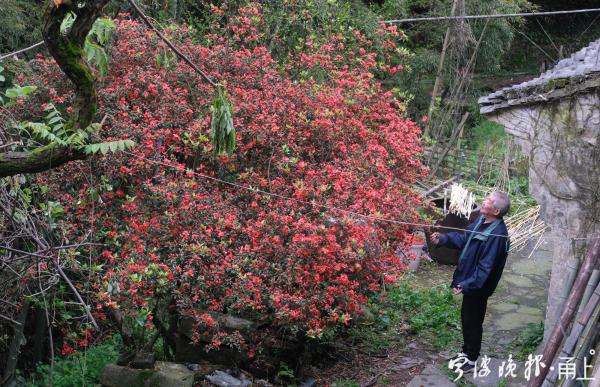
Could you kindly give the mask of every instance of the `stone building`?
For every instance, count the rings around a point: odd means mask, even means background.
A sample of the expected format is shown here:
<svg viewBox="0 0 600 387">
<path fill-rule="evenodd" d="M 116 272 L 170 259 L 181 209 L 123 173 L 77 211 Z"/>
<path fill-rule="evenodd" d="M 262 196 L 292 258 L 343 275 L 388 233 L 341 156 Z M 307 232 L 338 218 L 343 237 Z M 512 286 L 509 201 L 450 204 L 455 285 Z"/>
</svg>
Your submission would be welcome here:
<svg viewBox="0 0 600 387">
<path fill-rule="evenodd" d="M 481 113 L 504 126 L 505 132 L 511 135 L 524 153 L 529 156 L 529 190 L 541 206 L 541 216 L 552 229 L 550 233 L 554 243 L 554 250 L 545 326 L 545 339 L 553 328 L 559 315 L 565 288 L 572 280 L 571 268 L 576 267 L 582 261 L 589 243 L 585 238 L 594 234 L 600 222 L 600 39 L 568 58 L 561 60 L 556 66 L 535 79 L 516 85 L 504 88 L 480 99 Z"/>
</svg>

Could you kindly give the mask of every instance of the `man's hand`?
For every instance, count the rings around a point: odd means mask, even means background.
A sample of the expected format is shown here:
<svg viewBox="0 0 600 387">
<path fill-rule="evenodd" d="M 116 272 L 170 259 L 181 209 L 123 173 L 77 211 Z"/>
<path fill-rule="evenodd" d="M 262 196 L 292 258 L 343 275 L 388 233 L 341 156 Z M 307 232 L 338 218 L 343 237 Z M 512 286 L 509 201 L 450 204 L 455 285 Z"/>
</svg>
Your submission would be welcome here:
<svg viewBox="0 0 600 387">
<path fill-rule="evenodd" d="M 462 289 L 460 286 L 460 285 L 455 288 L 453 288 L 454 292 L 454 295 L 458 295 L 462 294 Z"/>
<path fill-rule="evenodd" d="M 433 244 L 438 245 L 439 243 L 441 234 L 439 232 L 435 232 L 431 234 L 430 239 Z"/>
</svg>

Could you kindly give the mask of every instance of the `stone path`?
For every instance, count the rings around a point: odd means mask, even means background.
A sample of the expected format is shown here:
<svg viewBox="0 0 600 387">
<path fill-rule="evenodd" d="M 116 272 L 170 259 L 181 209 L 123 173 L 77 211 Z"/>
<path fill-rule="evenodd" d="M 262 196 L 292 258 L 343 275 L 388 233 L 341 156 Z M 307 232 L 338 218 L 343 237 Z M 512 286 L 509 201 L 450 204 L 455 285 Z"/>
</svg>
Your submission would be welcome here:
<svg viewBox="0 0 600 387">
<path fill-rule="evenodd" d="M 544 241 L 532 252 L 536 241 L 532 241 L 528 247 L 518 252 L 509 255 L 503 276 L 495 293 L 488 302 L 488 309 L 484 325 L 484 334 L 481 352 L 491 358 L 489 367 L 492 372 L 485 378 L 473 378 L 472 374 L 460 382 L 462 386 L 467 385 L 480 387 L 515 386 L 525 386 L 526 382 L 523 375 L 525 369 L 522 363 L 517 363 L 516 373 L 518 378 L 507 378 L 504 382 L 498 377 L 498 367 L 508 358 L 509 354 L 515 355 L 514 348 L 515 339 L 526 329 L 530 323 L 537 324 L 544 320 L 552 260 L 551 242 Z M 428 365 L 420 375 L 415 376 L 407 387 L 449 387 L 456 386 L 445 371 L 446 364 Z"/>
</svg>

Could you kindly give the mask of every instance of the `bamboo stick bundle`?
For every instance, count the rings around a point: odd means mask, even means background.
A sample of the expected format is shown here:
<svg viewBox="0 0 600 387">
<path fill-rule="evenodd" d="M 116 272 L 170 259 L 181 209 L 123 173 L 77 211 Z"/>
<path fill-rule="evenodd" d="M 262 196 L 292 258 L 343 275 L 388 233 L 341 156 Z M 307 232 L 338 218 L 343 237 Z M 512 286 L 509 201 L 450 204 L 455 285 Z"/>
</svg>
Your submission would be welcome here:
<svg viewBox="0 0 600 387">
<path fill-rule="evenodd" d="M 590 366 L 587 362 L 587 359 L 584 363 L 584 358 L 590 359 L 590 364 L 596 356 L 595 350 L 593 350 L 593 346 L 598 338 L 598 327 L 599 329 L 598 319 L 600 316 L 600 310 L 597 310 L 593 318 L 594 324 L 590 326 L 590 331 L 584 333 L 580 342 L 577 346 L 575 364 L 576 362 L 577 369 L 582 371 L 581 377 L 585 376 L 589 378 L 591 377 Z M 577 384 L 571 379 L 567 385 L 572 387 Z M 587 368 L 584 369 L 584 364 Z"/>
<path fill-rule="evenodd" d="M 594 269 L 590 278 L 587 285 L 578 310 L 575 318 L 578 319 L 581 315 L 594 290 L 600 281 L 600 270 Z"/>
<path fill-rule="evenodd" d="M 511 241 L 511 251 L 518 251 L 525 247 L 531 239 L 541 236 L 548 228 L 548 227 L 539 217 L 540 206 L 536 206 L 517 213 L 505 219 L 505 223 L 508 229 L 509 236 Z M 538 239 L 538 246 L 540 241 Z"/>
</svg>

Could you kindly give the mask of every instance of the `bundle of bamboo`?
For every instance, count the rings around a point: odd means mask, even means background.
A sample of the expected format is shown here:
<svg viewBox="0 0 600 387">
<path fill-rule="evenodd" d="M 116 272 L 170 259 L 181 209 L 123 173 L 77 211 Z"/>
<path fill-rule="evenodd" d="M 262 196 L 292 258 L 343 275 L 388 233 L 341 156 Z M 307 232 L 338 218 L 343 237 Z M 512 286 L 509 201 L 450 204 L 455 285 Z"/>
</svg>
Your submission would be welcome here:
<svg viewBox="0 0 600 387">
<path fill-rule="evenodd" d="M 539 215 L 540 205 L 534 207 L 528 208 L 509 217 L 505 218 L 505 223 L 507 227 L 511 243 L 511 251 L 518 251 L 524 248 L 530 240 L 537 238 L 537 242 L 532 251 L 535 251 L 541 242 L 543 233 L 549 228 L 540 218 Z"/>
</svg>

